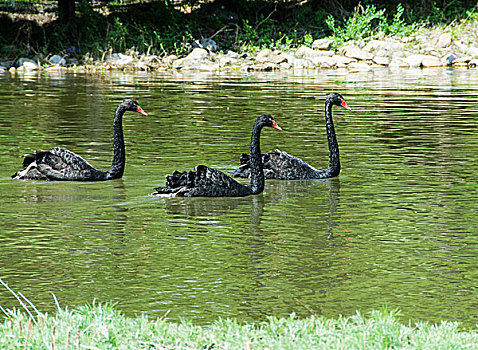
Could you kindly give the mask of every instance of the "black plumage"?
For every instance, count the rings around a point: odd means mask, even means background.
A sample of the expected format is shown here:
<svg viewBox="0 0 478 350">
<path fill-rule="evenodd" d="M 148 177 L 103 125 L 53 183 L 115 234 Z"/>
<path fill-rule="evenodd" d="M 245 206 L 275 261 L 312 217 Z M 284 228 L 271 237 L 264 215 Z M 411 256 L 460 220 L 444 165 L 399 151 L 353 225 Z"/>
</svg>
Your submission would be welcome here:
<svg viewBox="0 0 478 350">
<path fill-rule="evenodd" d="M 281 131 L 281 129 L 269 114 L 261 114 L 255 121 L 252 133 L 250 147 L 251 179 L 249 184 L 245 185 L 242 184 L 220 171 L 203 165 L 196 166 L 194 170 L 181 172 L 176 171 L 171 175 L 167 175 L 165 186 L 155 188 L 156 192 L 152 195 L 166 196 L 205 197 L 237 197 L 262 193 L 265 181 L 262 166 L 260 147 L 260 135 L 261 131 L 264 126 L 273 127 Z"/>
<path fill-rule="evenodd" d="M 24 169 L 11 176 L 16 179 L 51 180 L 56 181 L 102 181 L 120 178 L 123 176 L 125 165 L 125 149 L 122 125 L 122 120 L 123 114 L 127 111 L 134 111 L 142 114 L 147 115 L 134 99 L 125 99 L 118 107 L 115 113 L 113 124 L 113 159 L 112 164 L 109 170 L 104 172 L 95 168 L 82 157 L 64 148 L 56 147 L 48 151 L 39 151 L 25 155 L 23 162 Z"/>
<path fill-rule="evenodd" d="M 301 159 L 279 150 L 275 150 L 262 156 L 263 161 L 264 175 L 266 179 L 296 180 L 297 179 L 317 179 L 328 178 L 336 176 L 340 173 L 340 164 L 339 149 L 334 127 L 332 116 L 332 105 L 341 106 L 349 110 L 352 110 L 346 103 L 343 97 L 337 93 L 332 93 L 327 96 L 325 103 L 325 114 L 326 126 L 329 150 L 329 164 L 327 169 L 323 170 L 318 170 Z M 247 178 L 251 176 L 249 155 L 243 153 L 240 158 L 240 167 L 236 170 L 232 172 L 232 176 Z"/>
</svg>

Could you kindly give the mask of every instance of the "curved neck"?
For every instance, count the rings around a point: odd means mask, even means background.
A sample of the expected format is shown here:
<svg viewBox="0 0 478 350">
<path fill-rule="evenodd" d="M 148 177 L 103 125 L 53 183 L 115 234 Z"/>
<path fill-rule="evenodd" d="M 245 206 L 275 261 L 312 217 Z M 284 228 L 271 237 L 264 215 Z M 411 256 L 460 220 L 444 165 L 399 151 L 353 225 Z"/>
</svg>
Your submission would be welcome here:
<svg viewBox="0 0 478 350">
<path fill-rule="evenodd" d="M 328 140 L 329 152 L 329 163 L 328 167 L 326 171 L 332 176 L 337 176 L 340 172 L 340 165 L 339 148 L 335 132 L 332 116 L 332 103 L 326 100 L 325 111 L 325 115 L 327 136 Z"/>
<path fill-rule="evenodd" d="M 112 179 L 121 178 L 124 172 L 125 164 L 125 149 L 123 132 L 122 123 L 122 118 L 125 111 L 124 107 L 120 105 L 116 110 L 113 125 L 113 157 L 112 164 L 108 172 L 108 177 Z"/>
<path fill-rule="evenodd" d="M 252 194 L 256 194 L 260 193 L 264 190 L 264 186 L 265 182 L 263 170 L 262 157 L 260 147 L 260 135 L 262 127 L 255 123 L 253 128 L 251 140 L 250 151 L 250 164 L 251 178 L 250 183 L 248 186 L 251 190 Z"/>
</svg>

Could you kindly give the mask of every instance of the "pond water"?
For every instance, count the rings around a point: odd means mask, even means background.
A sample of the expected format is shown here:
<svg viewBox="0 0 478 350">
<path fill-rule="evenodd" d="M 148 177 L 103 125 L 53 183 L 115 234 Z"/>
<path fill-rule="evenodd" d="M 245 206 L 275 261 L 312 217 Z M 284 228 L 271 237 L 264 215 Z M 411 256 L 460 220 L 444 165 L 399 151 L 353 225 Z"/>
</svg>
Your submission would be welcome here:
<svg viewBox="0 0 478 350">
<path fill-rule="evenodd" d="M 52 292 L 62 305 L 72 307 L 96 301 L 114 301 L 129 316 L 145 313 L 154 318 L 168 313 L 169 320 L 187 318 L 204 325 L 220 317 L 236 317 L 241 321 L 261 321 L 267 316 L 349 315 L 358 310 L 365 314 L 373 308 L 401 308 L 404 320 L 456 320 L 468 328 L 478 323 L 478 277 L 476 236 L 478 232 L 478 70 L 428 70 L 355 72 L 335 71 L 211 75 L 196 73 L 110 73 L 98 75 L 47 73 L 32 76 L 0 74 L 0 226 L 0 277 L 35 303 L 41 311 L 55 311 Z M 340 177 L 324 180 L 300 181 L 267 181 L 264 194 L 243 198 L 161 198 L 148 196 L 173 170 L 191 170 L 195 165 L 205 164 L 227 172 L 237 167 L 240 153 L 248 151 L 252 123 L 257 115 L 270 112 L 284 131 L 264 130 L 261 141 L 263 152 L 278 148 L 300 157 L 318 168 L 326 168 L 328 154 L 323 113 L 325 96 L 332 91 L 340 91 L 353 111 L 335 107 L 334 116 L 341 154 L 342 171 Z M 124 119 L 127 159 L 124 178 L 107 182 L 68 183 L 12 180 L 10 176 L 21 167 L 22 154 L 59 145 L 81 154 L 99 169 L 107 169 L 111 162 L 112 118 L 117 104 L 127 97 L 136 98 L 149 117 L 129 112 Z M 19 306 L 17 301 L 1 287 L 0 302 L 3 307 Z"/>
</svg>

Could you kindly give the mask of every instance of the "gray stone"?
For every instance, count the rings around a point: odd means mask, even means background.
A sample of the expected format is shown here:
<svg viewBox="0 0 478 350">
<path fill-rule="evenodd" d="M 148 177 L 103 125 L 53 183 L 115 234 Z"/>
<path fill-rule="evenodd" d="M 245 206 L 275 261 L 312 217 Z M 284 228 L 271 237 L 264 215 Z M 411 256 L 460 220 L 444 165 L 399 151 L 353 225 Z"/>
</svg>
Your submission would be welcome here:
<svg viewBox="0 0 478 350">
<path fill-rule="evenodd" d="M 28 61 L 25 61 L 21 66 L 17 68 L 17 70 L 24 71 L 32 71 L 37 70 L 40 68 L 36 63 Z"/>
<path fill-rule="evenodd" d="M 451 46 L 452 42 L 453 42 L 451 34 L 447 33 L 442 33 L 444 34 L 441 34 L 437 41 L 436 46 L 436 47 L 441 48 L 446 48 L 450 46 Z"/>
<path fill-rule="evenodd" d="M 71 66 L 79 66 L 79 64 L 80 64 L 78 59 L 76 58 L 70 58 L 67 60 L 67 64 Z"/>
<path fill-rule="evenodd" d="M 355 62 L 358 60 L 351 58 L 347 57 L 338 55 L 331 56 L 336 59 L 336 66 L 340 68 L 343 68 L 353 62 Z"/>
<path fill-rule="evenodd" d="M 318 50 L 314 50 L 306 46 L 301 46 L 300 48 L 296 50 L 295 55 L 296 58 L 303 59 L 307 59 L 311 60 L 315 57 L 322 56 L 332 56 L 335 54 L 331 51 Z"/>
<path fill-rule="evenodd" d="M 317 50 L 329 50 L 333 40 L 325 38 L 323 39 L 319 39 L 315 40 L 312 44 L 312 49 Z"/>
<path fill-rule="evenodd" d="M 390 61 L 390 59 L 386 57 L 382 56 L 377 56 L 377 55 L 373 57 L 372 61 L 376 64 L 381 65 L 385 65 L 385 66 L 389 65 Z"/>
<path fill-rule="evenodd" d="M 320 67 L 327 67 L 327 68 L 336 66 L 337 62 L 337 58 L 333 56 L 329 57 L 330 56 L 319 56 L 317 57 L 316 57 L 311 60 L 314 65 Z"/>
<path fill-rule="evenodd" d="M 59 64 L 57 65 L 64 66 L 66 65 L 66 59 L 58 55 L 54 55 L 50 57 L 49 62 L 54 65 Z"/>
<path fill-rule="evenodd" d="M 406 57 L 405 61 L 409 66 L 413 68 L 416 67 L 421 67 L 423 59 L 424 59 L 425 55 L 418 54 L 414 54 L 407 57 Z"/>
<path fill-rule="evenodd" d="M 451 54 L 450 55 L 443 57 L 442 62 L 446 65 L 452 65 L 454 61 L 457 57 L 455 55 Z"/>
<path fill-rule="evenodd" d="M 351 62 L 348 66 L 348 68 L 352 71 L 367 71 L 371 70 L 371 69 L 370 65 L 362 61 L 358 61 L 360 62 Z"/>
<path fill-rule="evenodd" d="M 264 63 L 269 62 L 275 64 L 279 64 L 285 62 L 287 62 L 287 58 L 281 53 L 274 52 L 269 49 L 262 49 L 256 57 L 256 61 L 260 63 Z"/>
<path fill-rule="evenodd" d="M 17 67 L 25 67 L 24 69 L 28 70 L 39 69 L 39 67 L 35 61 L 31 59 L 27 58 L 21 58 L 17 60 Z"/>
<path fill-rule="evenodd" d="M 197 69 L 202 70 L 198 67 L 209 61 L 209 56 L 208 52 L 204 49 L 200 48 L 195 48 L 189 55 L 183 58 L 174 61 L 172 66 L 176 69 Z"/>
<path fill-rule="evenodd" d="M 466 64 L 472 60 L 473 58 L 470 56 L 462 56 L 464 57 L 459 57 L 454 60 L 453 61 L 453 65 L 462 63 L 466 63 Z"/>
<path fill-rule="evenodd" d="M 468 66 L 471 68 L 476 68 L 478 65 L 478 59 L 474 58 L 476 59 L 473 59 L 468 62 Z"/>
<path fill-rule="evenodd" d="M 409 65 L 406 61 L 401 58 L 394 58 L 390 61 L 389 66 L 391 68 L 408 68 L 409 66 Z"/>
<path fill-rule="evenodd" d="M 424 67 L 439 67 L 443 66 L 443 64 L 439 58 L 434 56 L 428 55 L 426 55 L 422 60 L 421 65 Z"/>
<path fill-rule="evenodd" d="M 176 55 L 172 54 L 173 55 L 169 55 L 163 58 L 162 61 L 163 64 L 168 67 L 172 67 L 174 62 L 175 61 L 179 58 Z"/>
<path fill-rule="evenodd" d="M 193 48 L 200 48 L 208 50 L 212 52 L 217 52 L 219 49 L 217 44 L 214 40 L 205 38 L 203 38 L 199 40 L 195 40 L 192 45 Z"/>
<path fill-rule="evenodd" d="M 381 50 L 390 51 L 394 50 L 395 51 L 402 50 L 404 46 L 405 45 L 401 42 L 397 40 L 391 39 L 387 39 L 385 40 L 372 40 L 367 43 L 364 47 L 363 50 L 371 52 L 373 52 Z"/>
<path fill-rule="evenodd" d="M 115 66 L 119 68 L 123 68 L 129 65 L 133 65 L 134 61 L 134 58 L 130 56 L 124 54 L 118 53 L 120 54 L 115 54 L 107 55 L 105 58 L 105 62 L 111 65 Z"/>
<path fill-rule="evenodd" d="M 353 58 L 359 60 L 371 60 L 373 59 L 373 55 L 367 51 L 361 49 L 357 47 L 350 47 L 345 49 L 343 53 L 345 57 Z"/>
</svg>

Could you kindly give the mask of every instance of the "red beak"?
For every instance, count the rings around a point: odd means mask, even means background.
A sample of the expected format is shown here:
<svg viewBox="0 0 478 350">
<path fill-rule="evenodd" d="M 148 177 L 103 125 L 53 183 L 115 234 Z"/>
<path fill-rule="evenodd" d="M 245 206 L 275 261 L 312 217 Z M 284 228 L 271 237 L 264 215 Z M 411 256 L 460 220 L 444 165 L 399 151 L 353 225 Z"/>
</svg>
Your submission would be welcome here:
<svg viewBox="0 0 478 350">
<path fill-rule="evenodd" d="M 137 106 L 137 112 L 145 116 L 149 116 L 148 115 L 138 104 Z"/>
<path fill-rule="evenodd" d="M 273 125 L 272 126 L 278 130 L 282 131 L 281 130 L 283 129 L 279 126 L 278 125 L 273 119 L 272 121 Z"/>
<path fill-rule="evenodd" d="M 342 100 L 341 106 L 347 109 L 347 110 L 351 110 L 351 109 L 347 104 L 345 101 L 346 100 Z"/>
</svg>

